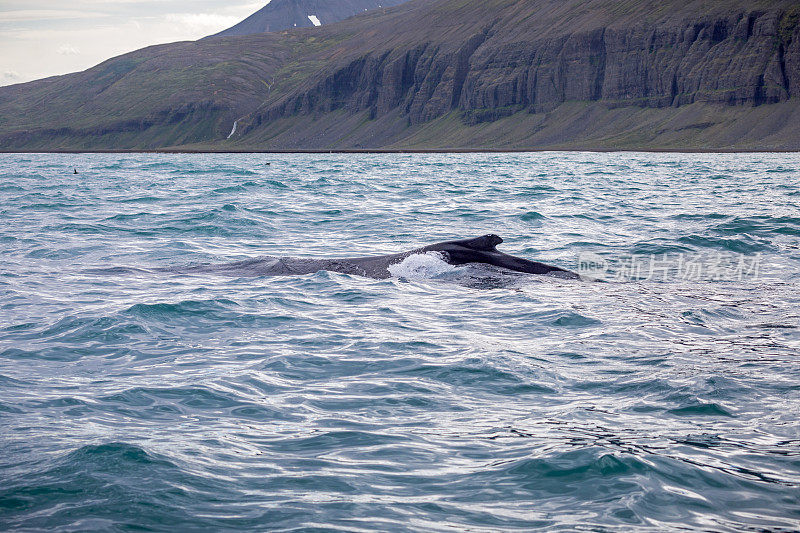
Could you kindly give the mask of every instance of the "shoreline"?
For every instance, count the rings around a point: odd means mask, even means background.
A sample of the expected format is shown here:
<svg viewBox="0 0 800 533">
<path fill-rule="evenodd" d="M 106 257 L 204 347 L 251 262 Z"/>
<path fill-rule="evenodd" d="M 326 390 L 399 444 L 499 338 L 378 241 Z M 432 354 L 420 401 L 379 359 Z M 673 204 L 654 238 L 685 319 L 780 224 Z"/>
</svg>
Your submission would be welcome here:
<svg viewBox="0 0 800 533">
<path fill-rule="evenodd" d="M 217 154 L 372 154 L 454 154 L 477 153 L 543 153 L 547 152 L 576 153 L 672 153 L 699 154 L 766 154 L 770 153 L 783 154 L 800 153 L 800 150 L 778 149 L 617 149 L 510 149 L 486 149 L 334 149 L 330 150 L 318 149 L 302 149 L 238 150 L 190 149 L 110 149 L 74 150 L 0 150 L 0 154 Z"/>
</svg>

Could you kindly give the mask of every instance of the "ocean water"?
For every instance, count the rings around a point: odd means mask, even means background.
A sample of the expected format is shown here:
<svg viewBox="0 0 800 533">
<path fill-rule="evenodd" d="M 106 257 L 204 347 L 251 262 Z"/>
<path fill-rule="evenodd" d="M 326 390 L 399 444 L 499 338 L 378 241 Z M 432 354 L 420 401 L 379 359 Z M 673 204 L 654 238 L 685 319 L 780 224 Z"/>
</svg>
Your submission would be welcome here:
<svg viewBox="0 0 800 533">
<path fill-rule="evenodd" d="M 793 531 L 800 523 L 800 154 L 655 154 L 540 153 L 395 155 L 201 154 L 0 155 L 0 530 L 108 531 L 576 531 Z M 502 251 L 580 271 L 581 281 L 518 274 L 480 265 L 452 266 L 433 255 L 416 255 L 392 268 L 393 278 L 379 280 L 322 271 L 295 277 L 158 271 L 175 267 L 222 264 L 261 256 L 332 257 L 391 253 L 446 240 L 489 234 L 503 236 Z"/>
</svg>

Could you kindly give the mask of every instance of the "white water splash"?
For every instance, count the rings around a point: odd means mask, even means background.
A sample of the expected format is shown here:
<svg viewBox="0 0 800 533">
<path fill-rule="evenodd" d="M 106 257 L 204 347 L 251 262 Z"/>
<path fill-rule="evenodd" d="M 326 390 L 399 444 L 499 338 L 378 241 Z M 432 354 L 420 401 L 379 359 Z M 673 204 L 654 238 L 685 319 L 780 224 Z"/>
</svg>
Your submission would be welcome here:
<svg viewBox="0 0 800 533">
<path fill-rule="evenodd" d="M 414 254 L 407 257 L 401 262 L 389 266 L 388 270 L 393 277 L 411 279 L 429 279 L 455 271 L 456 267 L 447 263 L 440 252 L 428 252 L 421 254 Z"/>
</svg>

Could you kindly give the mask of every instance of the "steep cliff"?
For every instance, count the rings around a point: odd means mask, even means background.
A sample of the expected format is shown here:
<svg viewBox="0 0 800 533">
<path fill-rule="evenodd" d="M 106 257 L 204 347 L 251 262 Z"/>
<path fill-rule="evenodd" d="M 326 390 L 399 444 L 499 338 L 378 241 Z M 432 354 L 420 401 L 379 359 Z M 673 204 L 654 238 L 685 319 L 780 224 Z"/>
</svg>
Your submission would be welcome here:
<svg viewBox="0 0 800 533">
<path fill-rule="evenodd" d="M 368 109 L 372 117 L 384 115 L 398 108 L 413 126 L 455 111 L 463 112 L 466 123 L 490 121 L 521 111 L 540 113 L 551 111 L 569 101 L 603 102 L 608 106 L 677 107 L 694 103 L 753 106 L 783 102 L 800 95 L 800 41 L 796 13 L 788 1 L 782 8 L 776 3 L 769 9 L 742 9 L 689 18 L 673 15 L 664 21 L 639 21 L 630 16 L 611 22 L 580 20 L 574 31 L 557 32 L 551 26 L 547 17 L 525 25 L 519 20 L 540 15 L 537 9 L 518 13 L 514 4 L 510 13 L 465 31 L 461 39 L 414 42 L 412 47 L 385 46 L 337 64 L 257 115 L 256 124 L 298 114 L 331 111 L 344 107 L 349 113 Z"/>
<path fill-rule="evenodd" d="M 729 148 L 800 149 L 800 8 L 794 0 L 693 2 L 634 0 L 414 0 L 395 8 L 368 13 L 330 26 L 255 36 L 217 38 L 147 49 L 79 74 L 0 90 L 0 146 L 7 149 L 43 147 L 120 148 L 182 146 L 225 149 L 440 148 Z M 140 85 L 160 88 L 161 97 L 140 94 Z M 8 110 L 28 107 L 28 117 L 13 119 Z M 100 76 L 101 67 L 116 74 Z M 63 91 L 79 93 L 64 99 Z"/>
</svg>

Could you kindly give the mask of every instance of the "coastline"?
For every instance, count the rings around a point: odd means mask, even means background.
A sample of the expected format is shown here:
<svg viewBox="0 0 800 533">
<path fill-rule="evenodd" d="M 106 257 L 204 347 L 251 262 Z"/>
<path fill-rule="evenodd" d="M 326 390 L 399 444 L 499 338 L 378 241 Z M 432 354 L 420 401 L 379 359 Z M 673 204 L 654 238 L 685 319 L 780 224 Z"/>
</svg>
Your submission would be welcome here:
<svg viewBox="0 0 800 533">
<path fill-rule="evenodd" d="M 214 153 L 227 154 L 445 154 L 484 153 L 542 153 L 551 152 L 574 153 L 674 153 L 697 154 L 765 154 L 770 153 L 783 154 L 800 153 L 800 150 L 778 149 L 749 149 L 745 150 L 737 149 L 598 149 L 594 148 L 578 149 L 495 149 L 483 148 L 481 149 L 334 149 L 330 150 L 316 149 L 303 149 L 281 150 L 277 149 L 263 150 L 249 149 L 245 150 L 185 149 L 116 149 L 76 150 L 0 150 L 0 154 L 149 154 L 210 154 Z"/>
</svg>

